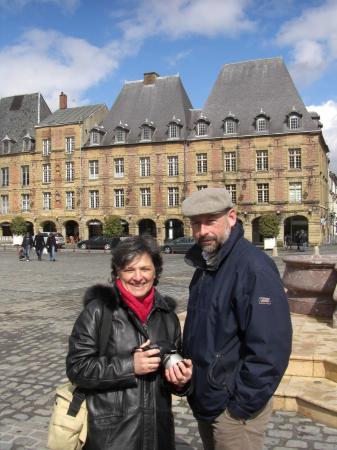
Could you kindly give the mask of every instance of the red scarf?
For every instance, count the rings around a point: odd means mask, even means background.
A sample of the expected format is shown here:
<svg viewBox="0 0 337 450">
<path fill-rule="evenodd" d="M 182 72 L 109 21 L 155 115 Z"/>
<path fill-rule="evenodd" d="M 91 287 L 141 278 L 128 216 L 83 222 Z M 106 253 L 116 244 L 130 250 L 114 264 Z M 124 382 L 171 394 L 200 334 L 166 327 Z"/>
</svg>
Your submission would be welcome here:
<svg viewBox="0 0 337 450">
<path fill-rule="evenodd" d="M 147 296 L 140 300 L 133 296 L 129 291 L 125 289 L 120 279 L 117 279 L 115 283 L 121 295 L 122 299 L 129 308 L 138 316 L 142 323 L 146 323 L 145 322 L 149 314 L 152 309 L 154 302 L 154 295 L 155 291 L 153 287 L 152 287 Z"/>
</svg>

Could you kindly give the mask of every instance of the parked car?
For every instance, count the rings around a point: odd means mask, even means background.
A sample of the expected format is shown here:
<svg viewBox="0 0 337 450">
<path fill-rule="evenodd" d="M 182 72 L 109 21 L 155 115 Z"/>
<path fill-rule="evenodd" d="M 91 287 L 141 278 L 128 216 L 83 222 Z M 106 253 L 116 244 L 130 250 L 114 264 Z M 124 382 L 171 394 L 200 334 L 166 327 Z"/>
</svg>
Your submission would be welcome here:
<svg viewBox="0 0 337 450">
<path fill-rule="evenodd" d="M 195 243 L 195 241 L 193 237 L 181 237 L 165 242 L 161 247 L 161 251 L 168 254 L 171 253 L 186 253 Z"/>
<path fill-rule="evenodd" d="M 86 240 L 82 240 L 77 243 L 77 246 L 81 249 L 103 249 L 108 250 L 114 247 L 120 242 L 120 238 L 116 237 L 111 237 L 113 238 L 102 236 L 94 236 Z"/>
<path fill-rule="evenodd" d="M 64 248 L 65 244 L 65 240 L 62 234 L 57 232 L 41 232 L 41 233 L 44 238 L 45 244 L 47 241 L 47 237 L 48 239 L 49 234 L 51 234 L 55 236 L 56 244 L 57 248 Z"/>
</svg>

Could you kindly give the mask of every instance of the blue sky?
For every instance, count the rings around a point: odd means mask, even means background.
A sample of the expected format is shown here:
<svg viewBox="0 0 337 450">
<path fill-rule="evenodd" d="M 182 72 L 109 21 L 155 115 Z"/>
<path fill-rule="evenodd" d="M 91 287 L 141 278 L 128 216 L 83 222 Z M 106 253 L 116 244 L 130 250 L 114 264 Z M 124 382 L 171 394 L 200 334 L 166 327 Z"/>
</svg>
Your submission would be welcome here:
<svg viewBox="0 0 337 450">
<path fill-rule="evenodd" d="M 40 91 L 52 109 L 57 109 L 59 92 L 64 91 L 68 96 L 68 105 L 75 106 L 84 104 L 105 103 L 110 109 L 125 80 L 142 79 L 144 72 L 155 71 L 162 75 L 180 74 L 194 108 L 202 107 L 223 64 L 252 59 L 282 56 L 307 107 L 318 112 L 324 125 L 323 132 L 330 148 L 333 171 L 337 169 L 337 0 L 183 0 L 0 0 L 0 97 Z"/>
</svg>

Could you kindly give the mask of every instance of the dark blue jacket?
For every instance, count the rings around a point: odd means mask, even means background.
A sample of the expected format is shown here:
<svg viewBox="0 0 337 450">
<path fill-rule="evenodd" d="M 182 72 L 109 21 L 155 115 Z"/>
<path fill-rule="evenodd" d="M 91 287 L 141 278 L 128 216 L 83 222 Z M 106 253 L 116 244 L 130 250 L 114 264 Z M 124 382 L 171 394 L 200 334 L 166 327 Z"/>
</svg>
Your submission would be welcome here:
<svg viewBox="0 0 337 450">
<path fill-rule="evenodd" d="M 211 421 L 219 415 L 227 408 L 235 416 L 247 419 L 263 408 L 275 391 L 286 369 L 291 351 L 292 331 L 288 303 L 278 270 L 272 259 L 244 238 L 242 226 L 238 223 L 232 230 L 229 238 L 219 250 L 216 267 L 211 270 L 207 268 L 200 249 L 197 245 L 191 248 L 185 258 L 186 262 L 197 268 L 190 284 L 190 294 L 184 331 L 184 355 L 192 359 L 194 364 L 193 379 L 194 389 L 188 399 L 194 414 L 198 419 Z"/>
</svg>

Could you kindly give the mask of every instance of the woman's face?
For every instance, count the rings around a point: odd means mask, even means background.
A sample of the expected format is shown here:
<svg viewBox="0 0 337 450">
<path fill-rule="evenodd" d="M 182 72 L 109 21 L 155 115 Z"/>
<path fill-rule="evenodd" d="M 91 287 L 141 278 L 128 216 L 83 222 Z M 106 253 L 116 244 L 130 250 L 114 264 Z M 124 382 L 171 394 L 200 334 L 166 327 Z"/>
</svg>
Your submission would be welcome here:
<svg viewBox="0 0 337 450">
<path fill-rule="evenodd" d="M 135 298 L 141 299 L 145 297 L 148 293 L 152 287 L 155 277 L 155 268 L 151 258 L 146 252 L 134 258 L 128 265 L 118 272 L 118 275 L 125 289 L 129 291 Z"/>
</svg>

